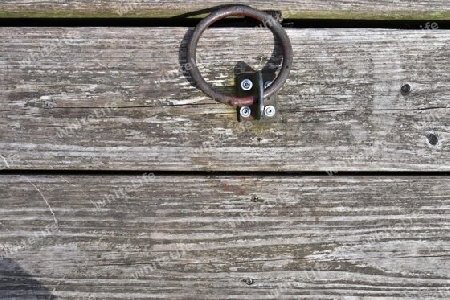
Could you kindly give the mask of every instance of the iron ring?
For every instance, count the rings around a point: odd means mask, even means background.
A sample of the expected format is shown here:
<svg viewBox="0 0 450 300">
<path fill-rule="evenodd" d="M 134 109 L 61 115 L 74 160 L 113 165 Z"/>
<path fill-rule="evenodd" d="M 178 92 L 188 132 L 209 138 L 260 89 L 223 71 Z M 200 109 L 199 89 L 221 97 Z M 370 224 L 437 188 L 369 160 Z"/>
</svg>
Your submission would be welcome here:
<svg viewBox="0 0 450 300">
<path fill-rule="evenodd" d="M 270 29 L 275 36 L 281 43 L 283 55 L 283 61 L 281 69 L 276 79 L 264 92 L 264 98 L 271 96 L 281 88 L 288 78 L 293 61 L 293 50 L 288 36 L 282 26 L 269 14 L 244 5 L 234 5 L 224 8 L 222 8 L 212 13 L 200 22 L 196 27 L 187 45 L 187 60 L 192 78 L 197 87 L 212 98 L 219 102 L 234 106 L 251 106 L 254 102 L 254 96 L 238 97 L 223 94 L 216 91 L 204 80 L 196 64 L 196 48 L 202 34 L 207 28 L 217 21 L 230 16 L 246 16 L 257 20 Z"/>
</svg>

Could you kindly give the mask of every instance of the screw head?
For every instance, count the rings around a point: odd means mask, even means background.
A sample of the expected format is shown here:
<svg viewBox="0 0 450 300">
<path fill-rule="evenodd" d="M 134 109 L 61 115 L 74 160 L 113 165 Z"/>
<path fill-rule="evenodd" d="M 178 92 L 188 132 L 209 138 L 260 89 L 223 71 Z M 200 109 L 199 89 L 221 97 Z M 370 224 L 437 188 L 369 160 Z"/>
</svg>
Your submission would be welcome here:
<svg viewBox="0 0 450 300">
<path fill-rule="evenodd" d="M 244 107 L 241 107 L 240 112 L 241 117 L 246 118 L 250 117 L 251 113 L 251 111 L 250 107 L 246 106 L 242 106 Z"/>
<path fill-rule="evenodd" d="M 245 79 L 241 81 L 241 86 L 242 90 L 247 91 L 251 90 L 253 86 L 253 82 L 249 79 Z"/>
<path fill-rule="evenodd" d="M 272 117 L 276 114 L 276 110 L 274 106 L 266 106 L 264 110 L 264 112 L 265 116 Z"/>
</svg>

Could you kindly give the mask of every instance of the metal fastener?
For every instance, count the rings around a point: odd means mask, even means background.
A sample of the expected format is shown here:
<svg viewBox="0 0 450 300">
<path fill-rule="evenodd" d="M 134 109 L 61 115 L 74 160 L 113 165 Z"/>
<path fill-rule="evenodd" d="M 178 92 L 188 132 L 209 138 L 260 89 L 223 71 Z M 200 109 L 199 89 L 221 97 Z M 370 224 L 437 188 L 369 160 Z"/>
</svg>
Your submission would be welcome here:
<svg viewBox="0 0 450 300">
<path fill-rule="evenodd" d="M 251 111 L 250 107 L 246 106 L 242 106 L 244 107 L 241 107 L 240 112 L 241 117 L 246 118 L 250 117 L 251 113 Z"/>
<path fill-rule="evenodd" d="M 217 101 L 237 107 L 249 106 L 255 104 L 255 99 L 254 95 L 247 95 L 240 97 L 233 95 L 222 94 L 207 83 L 201 74 L 196 61 L 196 48 L 201 36 L 206 29 L 216 22 L 230 16 L 244 16 L 252 18 L 266 25 L 272 32 L 277 40 L 279 41 L 283 56 L 283 61 L 278 75 L 270 86 L 263 93 L 263 98 L 268 98 L 277 92 L 283 85 L 286 81 L 293 65 L 293 49 L 288 35 L 280 23 L 274 19 L 271 15 L 244 5 L 233 5 L 220 8 L 213 12 L 199 23 L 194 30 L 187 45 L 187 62 L 190 67 L 189 71 L 193 81 L 199 89 Z"/>
<path fill-rule="evenodd" d="M 264 110 L 265 117 L 266 116 L 271 117 L 275 116 L 276 110 L 274 106 L 266 106 Z"/>
<path fill-rule="evenodd" d="M 253 82 L 249 79 L 245 79 L 241 82 L 241 86 L 242 90 L 247 91 L 251 90 L 253 87 Z"/>
</svg>

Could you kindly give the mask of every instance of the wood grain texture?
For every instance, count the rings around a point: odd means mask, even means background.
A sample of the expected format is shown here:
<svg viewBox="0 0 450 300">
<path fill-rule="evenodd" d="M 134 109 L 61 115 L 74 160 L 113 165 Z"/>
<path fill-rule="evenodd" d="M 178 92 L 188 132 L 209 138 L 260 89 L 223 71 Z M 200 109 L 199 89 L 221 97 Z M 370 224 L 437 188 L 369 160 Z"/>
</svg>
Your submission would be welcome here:
<svg viewBox="0 0 450 300">
<path fill-rule="evenodd" d="M 216 0 L 207 2 L 198 0 L 189 2 L 177 0 L 115 0 L 111 1 L 105 0 L 92 1 L 84 0 L 73 0 L 62 3 L 58 1 L 32 0 L 3 0 L 0 4 L 0 17 L 129 17 L 170 17 L 188 14 L 198 11 L 204 14 L 212 7 L 231 4 L 247 4 L 259 9 L 281 10 L 286 18 L 314 18 L 337 19 L 397 19 L 442 20 L 450 18 L 450 6 L 446 0 L 430 0 L 414 1 L 402 0 L 398 1 L 380 0 L 373 1 L 367 0 L 341 0 L 337 1 L 315 0 L 304 0 L 300 1 L 286 0 L 274 2 L 249 0 L 233 1 Z"/>
<path fill-rule="evenodd" d="M 1 176 L 0 243 L 5 262 L 16 264 L 34 280 L 34 284 L 20 285 L 26 278 L 15 269 L 0 270 L 2 282 L 14 279 L 14 283 L 2 284 L 0 292 L 4 296 L 23 295 L 25 289 L 32 295 L 33 288 L 39 285 L 59 299 L 448 299 L 450 295 L 450 220 L 449 179 L 441 177 L 302 177 L 226 177 L 148 176 Z"/>
<path fill-rule="evenodd" d="M 3 169 L 186 170 L 330 171 L 448 171 L 450 156 L 448 145 L 449 129 L 450 32 L 429 30 L 413 31 L 356 29 L 312 30 L 287 30 L 294 47 L 295 57 L 290 78 L 278 95 L 278 117 L 269 123 L 236 123 L 236 109 L 215 102 L 191 85 L 179 67 L 185 58 L 183 37 L 188 29 L 93 28 L 4 28 L 0 30 L 0 72 L 3 76 L 0 85 L 0 163 Z M 280 63 L 280 57 L 270 32 L 256 29 L 216 29 L 208 31 L 199 43 L 199 65 L 206 79 L 223 91 L 232 90 L 235 69 L 243 61 L 256 70 L 268 65 L 273 69 Z M 405 83 L 411 84 L 412 92 L 407 96 L 401 95 L 400 88 Z"/>
</svg>

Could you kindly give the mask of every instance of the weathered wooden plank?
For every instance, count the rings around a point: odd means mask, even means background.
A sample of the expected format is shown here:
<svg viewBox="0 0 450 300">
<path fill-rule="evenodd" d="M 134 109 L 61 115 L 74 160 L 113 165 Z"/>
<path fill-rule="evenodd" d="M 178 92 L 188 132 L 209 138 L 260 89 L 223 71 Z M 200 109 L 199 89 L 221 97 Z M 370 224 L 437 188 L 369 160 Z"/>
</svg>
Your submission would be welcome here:
<svg viewBox="0 0 450 300">
<path fill-rule="evenodd" d="M 301 178 L 279 177 L 203 177 L 147 176 L 1 176 L 0 243 L 5 260 L 0 265 L 1 281 L 0 292 L 1 296 L 22 294 L 40 285 L 39 293 L 65 299 L 398 299 L 448 299 L 450 295 L 450 218 L 449 179 L 444 177 L 305 177 Z"/>
<path fill-rule="evenodd" d="M 402 19 L 437 20 L 450 19 L 450 8 L 448 2 L 444 0 L 430 0 L 414 1 L 402 0 L 398 1 L 380 0 L 373 1 L 367 0 L 354 0 L 324 1 L 305 0 L 301 1 L 287 0 L 274 2 L 249 0 L 243 1 L 218 0 L 208 1 L 190 1 L 187 6 L 185 1 L 163 0 L 116 0 L 112 1 L 104 0 L 95 1 L 81 0 L 70 1 L 70 3 L 63 3 L 56 1 L 32 0 L 3 0 L 0 4 L 0 17 L 129 17 L 172 17 L 186 14 L 190 15 L 198 11 L 204 15 L 210 9 L 217 6 L 233 4 L 247 4 L 259 9 L 281 10 L 284 16 L 290 18 L 314 18 L 337 19 Z"/>
<path fill-rule="evenodd" d="M 0 84 L 1 113 L 0 124 L 0 156 L 3 168 L 18 169 L 187 170 L 267 170 L 302 171 L 377 170 L 450 171 L 448 143 L 449 129 L 450 32 L 429 30 L 413 31 L 356 29 L 310 30 L 288 30 L 295 51 L 295 60 L 290 79 L 278 96 L 279 116 L 273 122 L 260 124 L 236 123 L 235 109 L 215 102 L 191 85 L 182 72 L 184 45 L 182 41 L 187 29 L 93 28 L 2 28 L 0 32 L 1 59 L 0 68 L 3 79 Z M 233 71 L 241 60 L 258 70 L 267 64 L 274 48 L 270 31 L 256 29 L 216 29 L 208 31 L 199 45 L 199 64 L 206 78 L 222 89 L 233 85 Z M 400 86 L 409 83 L 413 91 L 405 97 L 400 93 Z M 279 55 L 274 55 L 270 61 L 279 63 Z"/>
</svg>

